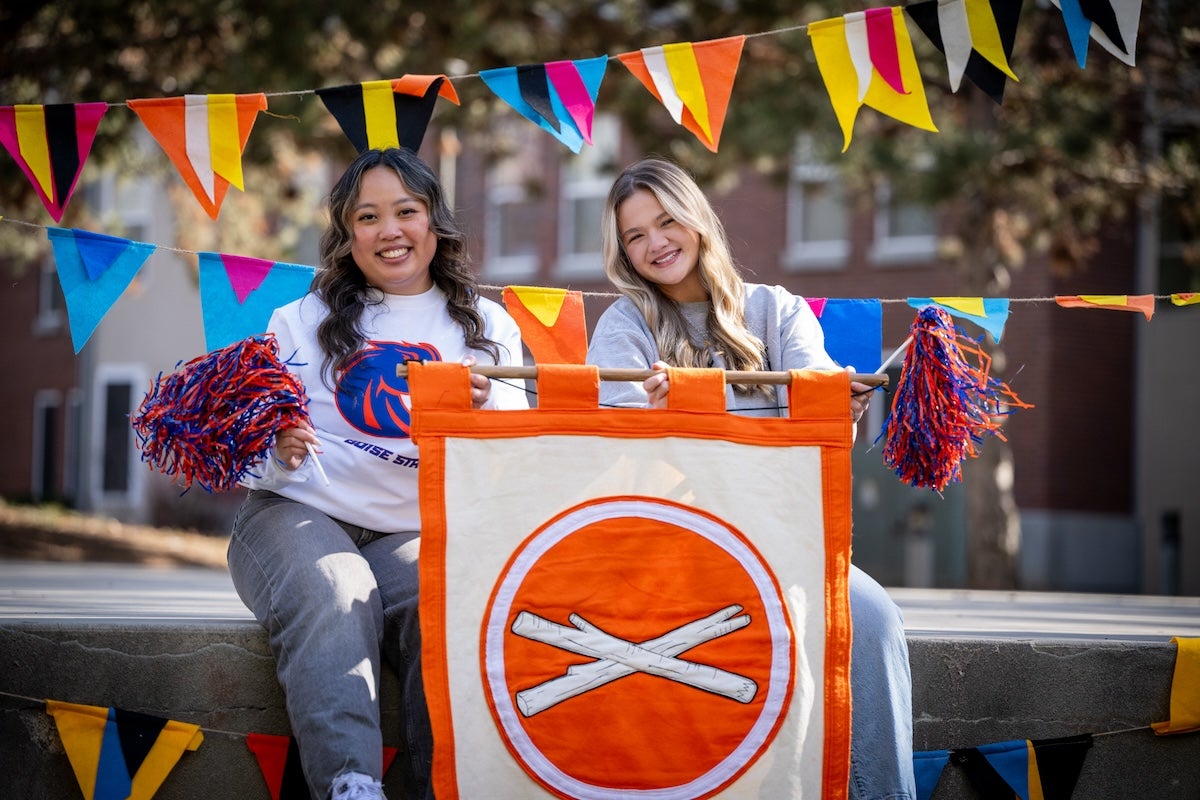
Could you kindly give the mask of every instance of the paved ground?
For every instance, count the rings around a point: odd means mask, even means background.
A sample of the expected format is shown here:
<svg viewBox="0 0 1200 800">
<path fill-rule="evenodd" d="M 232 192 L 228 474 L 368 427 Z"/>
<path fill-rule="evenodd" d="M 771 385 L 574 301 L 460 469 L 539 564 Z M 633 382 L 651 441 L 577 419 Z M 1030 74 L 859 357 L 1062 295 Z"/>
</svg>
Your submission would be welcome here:
<svg viewBox="0 0 1200 800">
<path fill-rule="evenodd" d="M 995 592 L 937 589 L 896 588 L 888 590 L 904 611 L 910 635 L 1023 639 L 1091 639 L 1161 641 L 1173 636 L 1200 637 L 1200 598 L 1031 592 Z M 226 571 L 202 568 L 157 568 L 120 564 L 80 564 L 0 561 L 0 621 L 10 619 L 177 620 L 252 620 L 235 592 Z"/>
</svg>

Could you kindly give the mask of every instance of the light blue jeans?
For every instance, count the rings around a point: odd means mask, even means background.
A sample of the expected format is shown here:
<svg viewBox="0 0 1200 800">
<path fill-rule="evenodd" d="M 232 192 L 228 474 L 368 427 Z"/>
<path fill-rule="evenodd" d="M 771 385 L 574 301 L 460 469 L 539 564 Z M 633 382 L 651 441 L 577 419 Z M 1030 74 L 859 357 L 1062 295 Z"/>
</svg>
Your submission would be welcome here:
<svg viewBox="0 0 1200 800">
<path fill-rule="evenodd" d="M 382 779 L 382 740 L 378 697 L 381 651 L 398 671 L 402 691 L 403 751 L 396 760 L 408 798 L 431 800 L 432 738 L 420 672 L 420 643 L 417 613 L 417 558 L 420 538 L 416 533 L 381 534 L 341 523 L 304 505 L 265 491 L 251 491 L 237 514 L 227 558 L 234 584 L 244 603 L 267 630 L 294 735 L 313 797 L 327 799 L 334 777 L 348 770 Z M 916 797 L 912 758 L 911 676 L 901 613 L 884 589 L 868 575 L 852 565 L 849 586 L 853 638 L 851 669 L 852 711 L 850 797 L 856 800 L 911 800 Z"/>
<path fill-rule="evenodd" d="M 884 589 L 866 573 L 853 566 L 850 571 L 849 592 L 852 631 L 851 672 L 852 709 L 850 795 L 853 800 L 916 800 L 912 747 L 912 680 L 901 612 Z"/>
<path fill-rule="evenodd" d="M 417 610 L 417 559 L 420 539 L 417 533 L 381 534 L 341 523 L 307 506 L 266 491 L 251 491 L 237 513 L 228 551 L 230 573 L 239 596 L 266 629 L 306 778 L 314 798 L 328 799 L 333 779 L 342 772 L 360 772 L 380 781 L 383 771 L 379 700 L 381 652 L 396 669 L 401 683 L 402 750 L 393 769 L 402 768 L 406 797 L 422 800 L 434 797 L 428 785 L 432 753 L 432 738 L 420 672 L 420 643 Z"/>
</svg>

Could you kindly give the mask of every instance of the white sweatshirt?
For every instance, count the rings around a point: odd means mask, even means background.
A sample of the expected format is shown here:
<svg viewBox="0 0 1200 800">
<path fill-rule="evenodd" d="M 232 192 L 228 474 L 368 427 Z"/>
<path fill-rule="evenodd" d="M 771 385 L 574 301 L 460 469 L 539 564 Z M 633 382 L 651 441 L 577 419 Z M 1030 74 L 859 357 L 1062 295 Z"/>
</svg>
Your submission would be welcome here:
<svg viewBox="0 0 1200 800">
<path fill-rule="evenodd" d="M 365 307 L 361 322 L 367 341 L 351 366 L 338 377 L 337 393 L 331 392 L 321 377 L 322 353 L 316 338 L 317 327 L 329 312 L 323 302 L 311 293 L 273 312 L 268 328 L 277 338 L 280 358 L 301 380 L 309 399 L 309 415 L 321 443 L 320 463 L 332 485 L 325 486 L 309 457 L 299 469 L 289 472 L 267 457 L 242 484 L 253 489 L 265 489 L 312 506 L 339 520 L 380 532 L 420 531 L 417 491 L 418 452 L 409 435 L 411 401 L 406 380 L 396 377 L 396 366 L 411 359 L 456 362 L 472 354 L 480 364 L 494 363 L 489 353 L 466 348 L 461 327 L 448 315 L 445 295 L 436 287 L 418 296 L 382 295 L 382 303 Z M 484 335 L 500 345 L 500 364 L 520 365 L 523 359 L 519 328 L 500 305 L 481 296 L 477 305 L 485 320 Z M 493 380 L 487 408 L 527 408 L 528 404 L 522 385 Z"/>
</svg>

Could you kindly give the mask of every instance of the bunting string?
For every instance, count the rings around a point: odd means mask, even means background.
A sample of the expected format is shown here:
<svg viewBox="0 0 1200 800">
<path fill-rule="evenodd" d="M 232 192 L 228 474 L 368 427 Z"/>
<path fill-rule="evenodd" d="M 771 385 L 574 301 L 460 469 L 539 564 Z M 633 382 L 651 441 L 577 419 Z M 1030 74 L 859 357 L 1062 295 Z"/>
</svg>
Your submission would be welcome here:
<svg viewBox="0 0 1200 800">
<path fill-rule="evenodd" d="M 1010 303 L 1039 304 L 1049 303 L 1058 304 L 1062 296 L 1006 297 Z M 59 230 L 56 227 L 7 217 L 0 217 L 0 223 L 7 223 L 39 230 Z M 161 251 L 194 258 L 200 256 L 200 252 L 165 245 L 147 244 L 156 251 Z M 613 291 L 579 290 L 583 296 L 601 298 L 620 298 L 621 294 Z M 911 305 L 913 297 L 888 297 L 870 298 L 884 304 L 900 304 Z M 479 290 L 500 294 L 509 286 L 504 285 L 477 283 Z M 1178 299 L 1182 293 L 1144 295 L 1158 301 L 1173 301 Z M 1101 295 L 1081 295 L 1085 297 L 1098 297 Z M 146 244 L 131 240 L 135 244 Z"/>
<path fill-rule="evenodd" d="M 868 9 L 814 22 L 696 42 L 674 42 L 611 55 L 510 66 L 457 75 L 413 75 L 324 88 L 235 94 L 221 93 L 126 99 L 121 105 L 134 112 L 168 156 L 205 211 L 216 221 L 229 186 L 244 191 L 241 157 L 259 113 L 268 113 L 268 98 L 317 95 L 356 149 L 396 146 L 419 148 L 439 97 L 460 105 L 453 83 L 476 78 L 509 106 L 577 154 L 591 139 L 592 120 L 608 61 L 615 57 L 669 112 L 676 123 L 693 133 L 704 146 L 716 153 L 746 39 L 806 31 L 825 87 L 844 136 L 843 152 L 850 146 L 856 117 L 864 105 L 911 126 L 937 133 L 909 32 L 910 22 L 946 56 L 951 90 L 957 92 L 964 75 L 1000 104 L 1007 80 L 1019 81 L 1010 64 L 1020 9 L 994 0 L 923 0 L 907 5 Z M 16 160 L 56 223 L 62 218 L 86 160 L 103 114 L 117 103 L 99 102 L 0 106 L 0 141 Z M 1132 67 L 1142 0 L 1095 0 L 1087 3 L 1056 3 L 1081 70 L 1092 40 Z"/>
</svg>

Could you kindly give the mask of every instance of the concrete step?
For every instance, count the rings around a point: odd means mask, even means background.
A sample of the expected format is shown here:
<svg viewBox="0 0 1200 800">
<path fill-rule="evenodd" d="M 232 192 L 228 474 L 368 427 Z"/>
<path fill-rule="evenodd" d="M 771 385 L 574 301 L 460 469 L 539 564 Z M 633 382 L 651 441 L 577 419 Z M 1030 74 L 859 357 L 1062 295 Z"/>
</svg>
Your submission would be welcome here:
<svg viewBox="0 0 1200 800">
<path fill-rule="evenodd" d="M 248 732 L 287 734 L 288 726 L 265 635 L 238 600 L 225 573 L 215 570 L 152 570 L 138 567 L 0 562 L 0 775 L 0 797 L 72 798 L 81 795 L 51 718 L 44 712 L 43 698 L 136 710 L 199 724 L 204 730 L 204 745 L 183 757 L 155 797 L 163 800 L 270 797 L 243 735 Z M 1013 739 L 1051 738 L 1082 733 L 1098 734 L 1078 784 L 1075 798 L 1200 798 L 1200 734 L 1157 738 L 1144 726 L 1167 718 L 1175 652 L 1169 636 L 1200 636 L 1200 598 L 1185 599 L 896 589 L 891 592 L 905 611 L 914 679 L 914 731 L 918 750 L 950 749 Z M 977 797 L 958 768 L 950 766 L 933 796 L 937 800 Z M 382 698 L 385 738 L 400 747 L 394 713 L 395 678 L 385 671 Z M 392 797 L 403 796 L 394 781 L 384 781 Z"/>
</svg>

